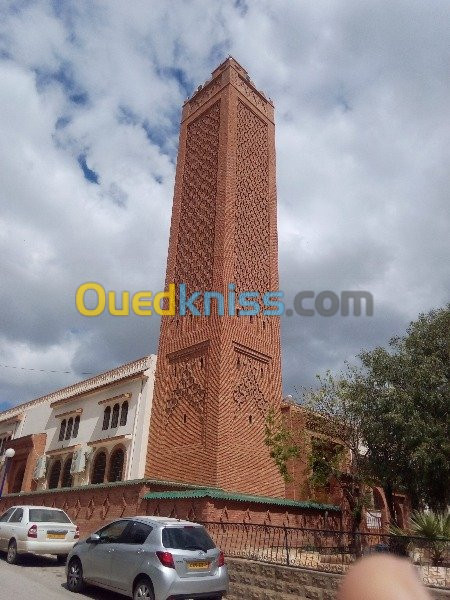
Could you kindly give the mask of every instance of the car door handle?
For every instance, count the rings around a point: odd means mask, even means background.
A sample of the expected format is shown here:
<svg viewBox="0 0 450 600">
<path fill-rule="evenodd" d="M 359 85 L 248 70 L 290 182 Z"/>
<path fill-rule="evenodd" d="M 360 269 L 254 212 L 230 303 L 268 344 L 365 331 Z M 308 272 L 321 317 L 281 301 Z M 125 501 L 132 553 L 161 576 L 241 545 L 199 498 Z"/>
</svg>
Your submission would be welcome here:
<svg viewBox="0 0 450 600">
<path fill-rule="evenodd" d="M 142 549 L 137 549 L 136 552 L 137 554 L 141 554 L 145 551 Z"/>
<path fill-rule="evenodd" d="M 115 551 L 113 548 L 111 549 L 110 550 L 109 548 L 108 553 L 111 553 Z"/>
</svg>

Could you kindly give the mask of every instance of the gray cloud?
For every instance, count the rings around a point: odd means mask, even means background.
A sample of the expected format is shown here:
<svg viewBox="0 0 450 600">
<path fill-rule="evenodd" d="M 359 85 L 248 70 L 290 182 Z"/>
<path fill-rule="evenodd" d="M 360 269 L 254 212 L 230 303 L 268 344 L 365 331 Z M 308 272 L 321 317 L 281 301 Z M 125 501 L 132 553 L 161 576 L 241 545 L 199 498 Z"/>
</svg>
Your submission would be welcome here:
<svg viewBox="0 0 450 600">
<path fill-rule="evenodd" d="M 401 332 L 418 313 L 443 304 L 448 298 L 448 176 L 450 123 L 448 119 L 448 2 L 359 2 L 352 0 L 331 5 L 323 0 L 306 5 L 292 2 L 178 2 L 174 4 L 135 2 L 132 11 L 120 3 L 7 2 L 1 10 L 0 49 L 0 134 L 0 212 L 0 364 L 71 372 L 49 374 L 0 367 L 0 404 L 21 402 L 83 377 L 82 373 L 100 371 L 156 350 L 160 322 L 155 318 L 84 318 L 75 311 L 74 294 L 80 282 L 99 281 L 108 289 L 161 289 L 164 279 L 180 111 L 183 100 L 228 53 L 232 53 L 276 104 L 280 261 L 281 286 L 289 299 L 299 290 L 369 289 L 376 299 L 373 318 L 301 317 L 282 318 L 284 391 L 313 383 L 316 372 L 340 367 L 362 349 L 385 343 L 391 335 Z"/>
</svg>

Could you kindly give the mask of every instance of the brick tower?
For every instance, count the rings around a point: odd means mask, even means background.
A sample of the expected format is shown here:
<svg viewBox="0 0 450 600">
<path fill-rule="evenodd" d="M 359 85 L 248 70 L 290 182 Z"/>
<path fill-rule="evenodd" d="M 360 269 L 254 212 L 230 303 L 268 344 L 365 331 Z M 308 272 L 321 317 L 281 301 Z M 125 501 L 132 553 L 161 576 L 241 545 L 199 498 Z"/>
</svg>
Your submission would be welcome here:
<svg viewBox="0 0 450 600">
<path fill-rule="evenodd" d="M 219 291 L 228 299 L 230 282 L 236 285 L 236 292 L 254 290 L 262 293 L 278 289 L 275 158 L 273 105 L 251 82 L 247 73 L 234 59 L 228 58 L 183 106 L 166 276 L 166 285 L 185 283 L 188 295 L 195 291 Z M 178 310 L 175 316 L 162 318 L 146 470 L 146 477 L 211 486 L 252 494 L 284 496 L 284 484 L 264 443 L 264 419 L 270 407 L 278 409 L 281 401 L 280 334 L 279 316 L 217 316 L 214 302 L 211 316 L 180 316 Z"/>
</svg>

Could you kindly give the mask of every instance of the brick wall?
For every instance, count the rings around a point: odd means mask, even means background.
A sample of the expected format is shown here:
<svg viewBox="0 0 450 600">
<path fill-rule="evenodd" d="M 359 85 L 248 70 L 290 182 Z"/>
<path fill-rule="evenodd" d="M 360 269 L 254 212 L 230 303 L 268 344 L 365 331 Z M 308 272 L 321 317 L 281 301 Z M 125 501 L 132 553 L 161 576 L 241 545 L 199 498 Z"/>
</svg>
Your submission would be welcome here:
<svg viewBox="0 0 450 600">
<path fill-rule="evenodd" d="M 335 600 L 342 576 L 340 575 L 273 565 L 238 559 L 227 559 L 230 578 L 230 593 L 227 600 L 275 600 Z M 433 588 L 428 588 L 432 598 L 436 600 L 450 600 L 450 591 Z"/>
<path fill-rule="evenodd" d="M 74 488 L 70 490 L 48 490 L 37 492 L 6 495 L 0 499 L 0 514 L 12 505 L 23 504 L 41 505 L 62 508 L 80 528 L 81 536 L 86 536 L 112 520 L 125 516 L 148 515 L 158 515 L 202 522 L 211 521 L 229 523 L 240 523 L 245 522 L 257 524 L 288 525 L 315 528 L 340 529 L 340 513 L 317 510 L 266 505 L 262 503 L 229 501 L 206 498 L 147 500 L 143 497 L 150 491 L 163 491 L 168 489 L 164 485 L 150 484 L 139 481 Z"/>
<path fill-rule="evenodd" d="M 320 528 L 332 530 L 337 530 L 341 528 L 341 512 L 279 506 L 256 503 L 220 500 L 215 499 L 207 501 L 204 511 L 204 520 L 228 523 L 238 523 L 261 524 L 279 526 L 314 528 Z"/>
<path fill-rule="evenodd" d="M 285 493 L 287 498 L 298 500 L 314 499 L 318 502 L 340 505 L 343 505 L 343 495 L 340 486 L 336 483 L 321 489 L 314 489 L 308 485 L 309 468 L 307 458 L 310 451 L 311 437 L 320 437 L 324 439 L 329 439 L 320 430 L 316 431 L 311 431 L 308 427 L 304 410 L 298 405 L 283 402 L 282 407 L 282 418 L 283 426 L 291 433 L 293 442 L 300 450 L 299 455 L 288 462 L 288 469 L 291 476 L 291 481 L 286 484 Z"/>
<path fill-rule="evenodd" d="M 265 496 L 284 496 L 284 484 L 264 442 L 264 419 L 271 405 L 278 409 L 281 399 L 281 377 L 279 316 L 216 317 L 214 303 L 211 317 L 169 315 L 162 318 L 147 460 L 146 477 L 194 483 Z M 263 293 L 278 288 L 274 123 L 272 103 L 255 89 L 244 69 L 231 58 L 215 70 L 212 78 L 183 107 L 165 285 L 186 283 L 188 295 L 194 291 L 220 291 L 227 307 L 228 283 L 236 283 L 236 292 L 253 290 Z"/>
<path fill-rule="evenodd" d="M 81 537 L 88 535 L 108 522 L 123 516 L 133 516 L 139 514 L 145 514 L 146 502 L 141 499 L 147 488 L 141 484 L 115 486 L 78 488 L 71 490 L 56 490 L 36 492 L 29 494 L 8 495 L 0 499 L 0 513 L 12 505 L 25 504 L 62 508 L 80 528 Z"/>
</svg>

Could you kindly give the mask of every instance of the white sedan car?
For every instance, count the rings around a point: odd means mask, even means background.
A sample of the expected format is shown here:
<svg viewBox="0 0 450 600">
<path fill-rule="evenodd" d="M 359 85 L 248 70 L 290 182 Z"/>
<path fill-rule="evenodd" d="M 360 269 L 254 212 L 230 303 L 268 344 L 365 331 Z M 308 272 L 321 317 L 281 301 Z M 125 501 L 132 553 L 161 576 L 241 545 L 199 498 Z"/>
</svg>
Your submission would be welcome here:
<svg viewBox="0 0 450 600">
<path fill-rule="evenodd" d="M 17 563 L 21 554 L 28 553 L 56 555 L 59 562 L 64 562 L 73 546 L 79 538 L 79 530 L 64 511 L 56 508 L 33 506 L 12 506 L 0 518 L 0 551 L 7 551 L 7 562 L 11 564 Z"/>
</svg>

